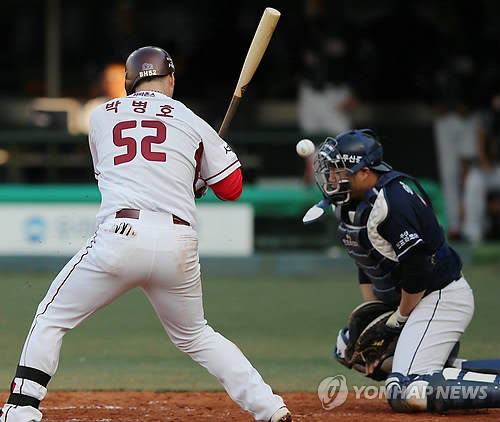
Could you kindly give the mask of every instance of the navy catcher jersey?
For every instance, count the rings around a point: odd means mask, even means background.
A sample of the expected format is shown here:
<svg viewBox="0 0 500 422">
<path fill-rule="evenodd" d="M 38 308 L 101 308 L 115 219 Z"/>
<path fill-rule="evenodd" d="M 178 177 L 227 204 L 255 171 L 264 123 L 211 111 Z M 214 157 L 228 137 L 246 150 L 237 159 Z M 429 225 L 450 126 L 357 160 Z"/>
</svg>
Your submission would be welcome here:
<svg viewBox="0 0 500 422">
<path fill-rule="evenodd" d="M 370 214 L 380 213 L 374 216 L 370 215 L 368 223 L 368 231 L 370 240 L 378 250 L 390 259 L 401 261 L 410 254 L 412 249 L 418 245 L 423 248 L 432 263 L 432 280 L 427 293 L 441 288 L 460 277 L 462 264 L 458 255 L 446 242 L 443 230 L 438 221 L 431 206 L 416 192 L 400 179 L 396 179 L 387 184 L 378 195 Z"/>
</svg>

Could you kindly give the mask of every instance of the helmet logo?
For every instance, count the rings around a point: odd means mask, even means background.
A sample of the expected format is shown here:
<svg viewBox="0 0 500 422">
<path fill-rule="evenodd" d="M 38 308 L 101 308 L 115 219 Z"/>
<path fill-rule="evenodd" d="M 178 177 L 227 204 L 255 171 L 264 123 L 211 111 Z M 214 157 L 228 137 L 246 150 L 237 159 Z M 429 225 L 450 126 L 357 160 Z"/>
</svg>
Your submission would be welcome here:
<svg viewBox="0 0 500 422">
<path fill-rule="evenodd" d="M 142 71 L 139 72 L 139 77 L 141 78 L 146 77 L 153 76 L 157 75 L 157 70 L 155 69 L 154 68 L 153 64 L 149 63 L 143 63 L 142 66 Z"/>
<path fill-rule="evenodd" d="M 354 155 L 342 154 L 343 155 L 338 154 L 336 158 L 339 159 L 340 159 L 346 163 L 357 164 L 360 162 L 363 157 L 363 156 L 358 155 Z"/>
<path fill-rule="evenodd" d="M 139 72 L 139 77 L 141 78 L 146 77 L 153 76 L 157 75 L 157 71 L 158 70 L 155 69 L 151 70 L 143 71 Z"/>
</svg>

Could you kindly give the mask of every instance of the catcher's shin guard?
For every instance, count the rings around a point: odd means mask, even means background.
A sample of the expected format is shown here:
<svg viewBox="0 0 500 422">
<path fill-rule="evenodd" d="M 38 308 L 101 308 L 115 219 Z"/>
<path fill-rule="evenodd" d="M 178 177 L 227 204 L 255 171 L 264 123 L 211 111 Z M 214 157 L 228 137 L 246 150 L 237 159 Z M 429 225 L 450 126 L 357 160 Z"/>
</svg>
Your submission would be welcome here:
<svg viewBox="0 0 500 422">
<path fill-rule="evenodd" d="M 490 374 L 500 374 L 500 359 L 484 359 L 482 360 L 465 360 L 461 362 L 461 369 L 468 371 L 483 373 Z"/>
<path fill-rule="evenodd" d="M 393 410 L 399 412 L 416 412 L 420 411 L 443 412 L 447 410 L 490 408 L 500 408 L 500 375 L 469 372 L 454 368 L 446 368 L 441 372 L 431 375 L 423 375 L 405 376 L 399 373 L 392 373 L 386 381 L 386 393 L 388 401 Z"/>
<path fill-rule="evenodd" d="M 461 409 L 500 408 L 500 375 L 471 372 L 454 368 L 446 368 L 442 372 L 432 375 L 429 379 L 429 386 L 431 387 L 432 393 L 428 395 L 428 410 L 436 412 L 442 412 L 446 410 Z"/>
</svg>

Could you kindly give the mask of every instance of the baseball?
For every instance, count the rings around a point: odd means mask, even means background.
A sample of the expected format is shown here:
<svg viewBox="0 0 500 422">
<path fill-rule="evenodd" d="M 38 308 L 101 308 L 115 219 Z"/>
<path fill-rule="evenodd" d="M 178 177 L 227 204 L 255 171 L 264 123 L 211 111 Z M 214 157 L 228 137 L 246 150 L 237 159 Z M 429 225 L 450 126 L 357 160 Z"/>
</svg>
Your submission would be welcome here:
<svg viewBox="0 0 500 422">
<path fill-rule="evenodd" d="M 296 145 L 296 150 L 298 155 L 304 158 L 306 158 L 310 156 L 314 153 L 315 149 L 315 145 L 314 144 L 311 140 L 307 139 L 301 139 Z"/>
</svg>

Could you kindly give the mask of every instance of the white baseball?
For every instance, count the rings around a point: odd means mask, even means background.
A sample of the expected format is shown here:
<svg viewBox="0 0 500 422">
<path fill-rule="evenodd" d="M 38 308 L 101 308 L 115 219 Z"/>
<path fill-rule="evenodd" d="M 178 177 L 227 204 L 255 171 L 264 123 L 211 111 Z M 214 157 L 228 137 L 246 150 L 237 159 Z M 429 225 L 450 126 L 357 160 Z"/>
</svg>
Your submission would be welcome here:
<svg viewBox="0 0 500 422">
<path fill-rule="evenodd" d="M 315 149 L 315 145 L 314 144 L 311 140 L 307 139 L 301 139 L 296 145 L 296 151 L 298 155 L 304 158 L 306 158 L 310 156 L 314 153 Z"/>
</svg>

